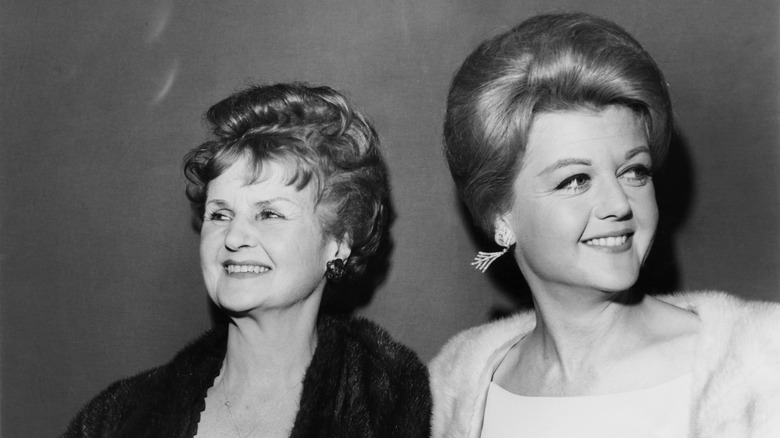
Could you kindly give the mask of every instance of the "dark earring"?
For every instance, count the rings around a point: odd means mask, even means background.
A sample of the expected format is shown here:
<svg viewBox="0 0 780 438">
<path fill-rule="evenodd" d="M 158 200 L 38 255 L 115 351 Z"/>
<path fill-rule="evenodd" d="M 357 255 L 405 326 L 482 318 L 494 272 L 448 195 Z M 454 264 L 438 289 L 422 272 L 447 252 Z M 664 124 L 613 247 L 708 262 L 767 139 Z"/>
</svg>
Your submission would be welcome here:
<svg viewBox="0 0 780 438">
<path fill-rule="evenodd" d="M 337 258 L 332 260 L 331 260 L 326 263 L 326 279 L 333 281 L 337 281 L 341 280 L 346 273 L 346 269 L 344 265 L 344 260 Z"/>
</svg>

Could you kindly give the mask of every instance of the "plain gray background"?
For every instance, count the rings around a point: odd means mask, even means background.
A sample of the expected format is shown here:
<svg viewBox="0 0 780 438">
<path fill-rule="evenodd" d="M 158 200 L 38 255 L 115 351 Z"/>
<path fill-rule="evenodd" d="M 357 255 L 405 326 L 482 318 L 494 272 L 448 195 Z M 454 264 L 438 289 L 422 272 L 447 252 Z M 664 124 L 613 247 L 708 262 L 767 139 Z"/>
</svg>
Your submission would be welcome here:
<svg viewBox="0 0 780 438">
<path fill-rule="evenodd" d="M 212 104 L 251 83 L 302 80 L 343 89 L 373 119 L 384 141 L 391 170 L 397 219 L 393 227 L 394 250 L 388 279 L 359 313 L 377 321 L 428 361 L 455 332 L 486 321 L 494 308 L 511 308 L 516 300 L 502 290 L 516 279 L 481 274 L 468 266 L 477 249 L 492 249 L 476 236 L 460 209 L 439 147 L 446 90 L 453 72 L 477 43 L 535 13 L 559 9 L 582 10 L 613 19 L 633 33 L 659 62 L 670 84 L 682 137 L 677 141 L 681 186 L 671 191 L 681 215 L 665 249 L 665 261 L 678 269 L 674 284 L 681 289 L 724 289 L 751 298 L 780 301 L 779 165 L 779 3 L 775 0 L 759 0 L 747 3 L 730 0 L 578 1 L 371 0 L 225 1 L 79 1 L 57 2 L 6 0 L 0 3 L 0 142 L 0 221 L 0 395 L 0 431 L 3 437 L 56 436 L 81 406 L 110 382 L 164 362 L 212 323 L 198 263 L 198 236 L 193 232 L 179 164 L 184 153 L 207 137 L 201 115 Z"/>
</svg>

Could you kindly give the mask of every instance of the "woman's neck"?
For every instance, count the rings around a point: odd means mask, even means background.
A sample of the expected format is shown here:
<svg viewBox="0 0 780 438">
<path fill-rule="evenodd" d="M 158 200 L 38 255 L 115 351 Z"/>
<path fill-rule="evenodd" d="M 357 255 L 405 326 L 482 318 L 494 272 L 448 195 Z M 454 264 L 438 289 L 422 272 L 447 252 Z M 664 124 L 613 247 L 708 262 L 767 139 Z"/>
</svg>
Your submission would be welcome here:
<svg viewBox="0 0 780 438">
<path fill-rule="evenodd" d="M 231 394 L 239 397 L 247 390 L 269 393 L 300 383 L 314 353 L 317 343 L 316 312 L 312 315 L 308 312 L 270 311 L 258 316 L 232 317 L 229 325 L 227 347 L 221 378 Z"/>
<path fill-rule="evenodd" d="M 509 350 L 494 374 L 494 381 L 517 394 L 533 396 L 567 396 L 605 394 L 645 388 L 668 381 L 685 373 L 690 369 L 696 349 L 699 321 L 696 315 L 651 297 L 640 294 L 609 294 L 590 290 L 541 290 L 532 286 L 537 320 L 537 326 Z"/>
<path fill-rule="evenodd" d="M 557 291 L 558 293 L 533 294 L 537 321 L 537 325 L 532 334 L 533 339 L 542 352 L 542 356 L 548 364 L 555 364 L 562 376 L 574 378 L 588 371 L 594 364 L 614 362 L 625 350 L 635 347 L 641 336 L 643 315 L 647 310 L 647 302 L 642 295 L 631 292 L 615 293 L 611 294 L 597 291 Z"/>
</svg>

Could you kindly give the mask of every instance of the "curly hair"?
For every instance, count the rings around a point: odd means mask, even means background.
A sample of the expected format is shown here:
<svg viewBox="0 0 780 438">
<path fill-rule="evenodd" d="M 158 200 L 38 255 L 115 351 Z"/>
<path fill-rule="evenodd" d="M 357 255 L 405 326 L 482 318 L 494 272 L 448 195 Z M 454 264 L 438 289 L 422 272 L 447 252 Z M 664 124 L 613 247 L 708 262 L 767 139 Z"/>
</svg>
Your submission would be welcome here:
<svg viewBox="0 0 780 438">
<path fill-rule="evenodd" d="M 582 110 L 599 110 L 612 105 L 624 106 L 632 110 L 644 123 L 655 168 L 659 167 L 665 159 L 673 127 L 673 116 L 667 84 L 657 64 L 635 39 L 615 23 L 582 13 L 555 13 L 532 17 L 506 32 L 483 42 L 469 55 L 454 77 L 449 91 L 444 125 L 444 149 L 451 173 L 463 201 L 478 227 L 492 235 L 495 218 L 511 207 L 512 185 L 521 167 L 529 132 L 536 115 L 547 112 Z"/>
<path fill-rule="evenodd" d="M 209 184 L 240 158 L 248 158 L 252 168 L 251 182 L 260 178 L 264 163 L 271 161 L 283 163 L 289 168 L 287 183 L 299 190 L 312 183 L 316 189 L 315 210 L 325 232 L 336 238 L 349 237 L 352 252 L 345 266 L 351 275 L 364 273 L 369 258 L 376 252 L 387 231 L 390 193 L 387 167 L 381 151 L 379 138 L 371 122 L 339 92 L 325 86 L 313 87 L 303 83 L 283 83 L 263 86 L 254 86 L 238 92 L 214 105 L 207 111 L 206 117 L 215 138 L 196 147 L 184 157 L 184 173 L 189 182 L 186 192 L 195 212 L 198 226 L 202 225 L 204 209 Z"/>
</svg>

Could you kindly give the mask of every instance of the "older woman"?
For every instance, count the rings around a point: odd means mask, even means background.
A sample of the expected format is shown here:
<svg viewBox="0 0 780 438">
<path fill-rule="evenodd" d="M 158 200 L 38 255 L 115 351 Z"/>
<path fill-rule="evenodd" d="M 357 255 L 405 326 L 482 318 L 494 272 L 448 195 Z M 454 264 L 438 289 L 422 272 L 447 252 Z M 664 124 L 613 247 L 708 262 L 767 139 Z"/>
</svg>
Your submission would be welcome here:
<svg viewBox="0 0 780 438">
<path fill-rule="evenodd" d="M 200 258 L 206 287 L 213 302 L 226 314 L 228 323 L 209 332 L 179 353 L 169 364 L 113 384 L 86 406 L 74 419 L 64 437 L 339 437 L 427 437 L 429 433 L 430 397 L 426 370 L 411 350 L 391 340 L 387 333 L 366 320 L 329 318 L 319 313 L 324 290 L 360 276 L 387 230 L 389 191 L 386 167 L 373 126 L 342 95 L 328 87 L 311 87 L 296 83 L 248 88 L 214 105 L 207 113 L 215 138 L 190 151 L 183 166 L 190 183 L 187 194 L 197 211 L 201 230 Z"/>
<path fill-rule="evenodd" d="M 618 25 L 589 15 L 561 13 L 534 17 L 503 34 L 482 43 L 466 60 L 452 81 L 445 121 L 445 152 L 460 195 L 479 226 L 504 249 L 495 253 L 480 253 L 475 263 L 483 271 L 498 256 L 511 250 L 532 293 L 534 310 L 466 331 L 449 342 L 431 365 L 431 384 L 434 395 L 433 436 L 438 437 L 731 437 L 780 437 L 780 311 L 775 304 L 746 302 L 722 293 L 692 293 L 653 297 L 632 289 L 653 242 L 658 219 L 652 174 L 664 161 L 673 124 L 667 84 L 657 65 L 637 42 Z"/>
</svg>

